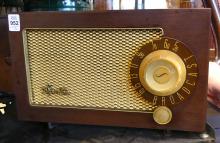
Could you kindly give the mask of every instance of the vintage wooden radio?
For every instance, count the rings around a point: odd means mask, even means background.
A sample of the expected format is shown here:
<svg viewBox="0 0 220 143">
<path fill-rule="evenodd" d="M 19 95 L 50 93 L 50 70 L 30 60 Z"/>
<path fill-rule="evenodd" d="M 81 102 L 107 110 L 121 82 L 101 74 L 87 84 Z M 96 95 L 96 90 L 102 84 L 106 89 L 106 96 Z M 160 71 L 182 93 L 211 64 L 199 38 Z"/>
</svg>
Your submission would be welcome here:
<svg viewBox="0 0 220 143">
<path fill-rule="evenodd" d="M 206 106 L 208 59 L 208 51 L 210 19 L 210 9 L 166 9 L 164 10 L 135 10 L 91 12 L 34 12 L 9 15 L 9 21 L 12 25 L 9 33 L 12 56 L 14 83 L 14 90 L 16 94 L 18 117 L 23 120 L 41 121 L 48 122 L 59 122 L 98 125 L 105 125 L 131 127 L 194 131 L 200 131 L 204 130 L 206 119 Z"/>
</svg>

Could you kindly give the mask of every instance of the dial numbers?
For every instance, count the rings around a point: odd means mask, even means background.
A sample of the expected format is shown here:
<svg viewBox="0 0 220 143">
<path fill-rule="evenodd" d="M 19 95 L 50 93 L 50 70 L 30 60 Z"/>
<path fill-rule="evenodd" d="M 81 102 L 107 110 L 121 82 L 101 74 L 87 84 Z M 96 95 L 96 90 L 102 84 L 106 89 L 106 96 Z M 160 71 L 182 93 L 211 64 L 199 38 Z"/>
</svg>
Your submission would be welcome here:
<svg viewBox="0 0 220 143">
<path fill-rule="evenodd" d="M 135 54 L 131 63 L 130 70 L 130 79 L 135 89 L 140 95 L 144 96 L 146 100 L 150 102 L 154 105 L 163 106 L 170 106 L 178 104 L 182 102 L 192 95 L 193 91 L 196 87 L 197 78 L 199 77 L 198 70 L 198 66 L 195 57 L 187 47 L 181 42 L 177 40 L 169 38 L 161 38 L 160 40 L 156 40 L 146 44 Z M 159 94 L 150 90 L 144 85 L 142 80 L 140 76 L 140 72 L 141 64 L 144 59 L 151 54 L 155 52 L 156 53 L 160 51 L 164 51 L 171 52 L 179 56 L 183 64 L 180 66 L 184 65 L 184 68 L 180 70 L 181 73 L 185 68 L 185 75 L 180 78 L 184 80 L 183 81 L 177 91 L 172 92 L 170 91 L 165 94 Z M 153 65 L 154 69 L 148 73 L 152 73 L 152 78 L 148 81 L 152 81 L 160 85 L 164 85 L 170 82 L 174 78 L 173 75 L 174 70 L 168 66 L 162 64 L 158 65 L 161 62 L 155 61 L 157 66 Z M 175 74 L 179 76 L 179 72 Z M 165 56 L 169 57 L 166 53 Z M 178 72 L 178 67 L 177 70 Z"/>
</svg>

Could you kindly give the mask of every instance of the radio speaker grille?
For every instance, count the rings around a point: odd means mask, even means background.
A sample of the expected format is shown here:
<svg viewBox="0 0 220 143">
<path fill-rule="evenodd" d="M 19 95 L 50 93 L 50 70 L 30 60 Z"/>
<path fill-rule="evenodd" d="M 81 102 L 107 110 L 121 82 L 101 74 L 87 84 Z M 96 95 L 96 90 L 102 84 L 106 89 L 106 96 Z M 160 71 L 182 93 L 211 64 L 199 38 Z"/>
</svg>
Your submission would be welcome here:
<svg viewBox="0 0 220 143">
<path fill-rule="evenodd" d="M 108 29 L 92 29 L 86 28 L 84 29 L 27 29 L 23 31 L 24 43 L 24 48 L 26 64 L 27 80 L 30 104 L 33 106 L 45 106 L 69 108 L 80 108 L 108 110 L 133 111 L 143 112 L 153 110 L 155 107 L 136 92 L 130 82 L 129 74 L 131 61 L 136 52 L 146 43 L 153 39 L 159 39 L 163 34 L 162 28 L 154 28 L 150 29 L 146 28 L 134 28 L 124 29 L 120 28 Z M 49 84 L 54 88 L 66 87 L 70 95 L 52 94 L 46 94 L 42 89 Z"/>
</svg>

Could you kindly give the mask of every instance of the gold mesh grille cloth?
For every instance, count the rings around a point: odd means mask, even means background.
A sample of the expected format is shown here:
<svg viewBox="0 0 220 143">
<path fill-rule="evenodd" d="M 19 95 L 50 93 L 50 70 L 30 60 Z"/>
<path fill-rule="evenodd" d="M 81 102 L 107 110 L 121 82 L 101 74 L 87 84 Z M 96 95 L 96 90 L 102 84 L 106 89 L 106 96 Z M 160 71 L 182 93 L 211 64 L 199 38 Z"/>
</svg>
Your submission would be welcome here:
<svg viewBox="0 0 220 143">
<path fill-rule="evenodd" d="M 81 108 L 111 110 L 134 111 L 144 112 L 153 110 L 155 108 L 139 94 L 135 90 L 131 84 L 129 77 L 130 66 L 132 58 L 141 46 L 153 39 L 157 39 L 163 35 L 162 29 L 158 28 L 152 29 L 144 28 L 124 29 L 120 28 L 108 29 L 90 29 L 27 29 L 23 31 L 25 48 L 24 49 L 25 53 L 26 67 L 29 90 L 29 101 L 32 106 L 52 106 L 67 108 Z M 64 87 L 68 89 L 69 95 L 51 94 L 45 94 L 42 89 L 44 87 L 49 84 L 54 88 Z"/>
</svg>

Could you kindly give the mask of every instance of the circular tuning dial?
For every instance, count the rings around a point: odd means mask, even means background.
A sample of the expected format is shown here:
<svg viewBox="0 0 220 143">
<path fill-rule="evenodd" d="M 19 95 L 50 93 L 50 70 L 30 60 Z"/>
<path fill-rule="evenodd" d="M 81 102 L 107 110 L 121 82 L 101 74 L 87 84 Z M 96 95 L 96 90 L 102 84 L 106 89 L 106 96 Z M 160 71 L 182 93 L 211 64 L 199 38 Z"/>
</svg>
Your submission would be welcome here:
<svg viewBox="0 0 220 143">
<path fill-rule="evenodd" d="M 196 87 L 197 81 L 199 75 L 197 62 L 196 61 L 196 57 L 184 43 L 172 38 L 164 37 L 157 40 L 150 41 L 141 47 L 135 54 L 131 62 L 130 69 L 130 79 L 133 86 L 133 89 L 137 91 L 136 93 L 144 97 L 147 102 L 152 104 L 155 107 L 161 106 L 165 106 L 170 107 L 183 102 L 188 98 L 193 95 L 193 92 Z"/>
<path fill-rule="evenodd" d="M 141 83 L 144 87 L 146 90 L 155 95 L 162 96 L 167 96 L 176 92 L 182 87 L 186 78 L 186 69 L 184 63 L 180 57 L 176 54 L 170 51 L 166 50 L 158 50 L 151 53 L 145 57 L 141 63 L 139 70 L 139 76 Z"/>
</svg>

